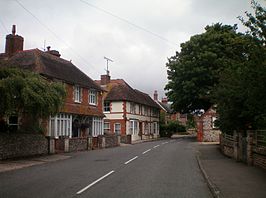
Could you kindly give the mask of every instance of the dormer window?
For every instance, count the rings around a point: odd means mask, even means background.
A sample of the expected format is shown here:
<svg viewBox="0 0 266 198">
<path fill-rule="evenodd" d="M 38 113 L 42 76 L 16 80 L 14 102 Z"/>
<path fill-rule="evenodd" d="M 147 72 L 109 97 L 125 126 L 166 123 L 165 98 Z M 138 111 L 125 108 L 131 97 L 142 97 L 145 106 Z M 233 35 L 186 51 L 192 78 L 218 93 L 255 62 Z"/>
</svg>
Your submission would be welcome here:
<svg viewBox="0 0 266 198">
<path fill-rule="evenodd" d="M 89 104 L 92 105 L 97 105 L 97 91 L 93 90 L 90 90 L 89 93 Z"/>
<path fill-rule="evenodd" d="M 74 86 L 74 102 L 81 103 L 82 99 L 82 88 L 78 86 Z"/>
</svg>

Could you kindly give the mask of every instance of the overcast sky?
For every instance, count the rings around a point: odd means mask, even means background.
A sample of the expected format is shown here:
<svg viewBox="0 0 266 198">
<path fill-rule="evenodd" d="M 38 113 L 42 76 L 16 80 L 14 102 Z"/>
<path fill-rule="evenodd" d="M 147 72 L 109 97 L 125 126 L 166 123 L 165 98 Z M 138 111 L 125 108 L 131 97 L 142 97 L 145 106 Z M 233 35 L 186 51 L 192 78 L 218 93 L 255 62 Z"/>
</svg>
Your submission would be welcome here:
<svg viewBox="0 0 266 198">
<path fill-rule="evenodd" d="M 44 44 L 60 52 L 62 58 L 70 60 L 85 73 L 93 79 L 99 79 L 101 74 L 105 74 L 106 62 L 103 57 L 105 56 L 114 60 L 109 66 L 111 78 L 122 78 L 133 87 L 152 95 L 154 90 L 158 90 L 160 99 L 164 94 L 164 87 L 167 82 L 167 69 L 165 65 L 168 57 L 174 56 L 175 52 L 180 50 L 180 44 L 188 40 L 191 36 L 204 32 L 204 26 L 219 22 L 230 25 L 239 24 L 239 30 L 245 31 L 236 16 L 244 16 L 245 11 L 251 12 L 250 0 L 82 0 L 12 0 L 0 0 L 0 52 L 4 52 L 6 34 L 10 34 L 12 25 L 16 24 L 18 34 L 24 37 L 24 49 L 38 48 L 43 50 Z M 260 4 L 265 7 L 266 0 L 258 0 Z"/>
</svg>

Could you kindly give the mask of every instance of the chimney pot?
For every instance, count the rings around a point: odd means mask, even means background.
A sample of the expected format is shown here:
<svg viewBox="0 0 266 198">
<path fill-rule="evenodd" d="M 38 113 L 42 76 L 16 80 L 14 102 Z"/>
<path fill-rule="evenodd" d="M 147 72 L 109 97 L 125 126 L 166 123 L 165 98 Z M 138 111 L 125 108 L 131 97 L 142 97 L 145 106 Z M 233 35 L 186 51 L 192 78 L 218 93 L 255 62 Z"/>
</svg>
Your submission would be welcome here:
<svg viewBox="0 0 266 198">
<path fill-rule="evenodd" d="M 157 101 L 158 101 L 158 93 L 156 89 L 154 92 L 154 100 Z"/>
<path fill-rule="evenodd" d="M 16 25 L 13 25 L 12 28 L 12 35 L 15 35 L 16 33 Z"/>
</svg>

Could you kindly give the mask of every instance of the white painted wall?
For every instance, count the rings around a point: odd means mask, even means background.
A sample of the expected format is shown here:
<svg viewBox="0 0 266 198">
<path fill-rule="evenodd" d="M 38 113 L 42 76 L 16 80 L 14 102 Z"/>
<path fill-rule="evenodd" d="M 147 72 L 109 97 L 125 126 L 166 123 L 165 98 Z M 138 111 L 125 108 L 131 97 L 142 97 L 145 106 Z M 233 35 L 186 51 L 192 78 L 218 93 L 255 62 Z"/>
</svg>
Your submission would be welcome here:
<svg viewBox="0 0 266 198">
<path fill-rule="evenodd" d="M 113 113 L 118 112 L 123 112 L 123 102 L 117 101 L 119 102 L 114 101 L 116 102 L 111 102 L 111 107 L 112 109 L 111 111 L 112 113 L 115 112 Z"/>
</svg>

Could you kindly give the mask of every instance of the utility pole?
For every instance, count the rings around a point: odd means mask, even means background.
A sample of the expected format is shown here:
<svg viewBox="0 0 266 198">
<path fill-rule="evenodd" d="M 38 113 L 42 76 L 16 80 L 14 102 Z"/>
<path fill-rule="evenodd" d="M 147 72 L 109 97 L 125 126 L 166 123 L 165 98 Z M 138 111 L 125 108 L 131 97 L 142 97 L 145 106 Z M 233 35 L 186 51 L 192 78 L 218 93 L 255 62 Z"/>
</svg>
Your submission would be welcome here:
<svg viewBox="0 0 266 198">
<path fill-rule="evenodd" d="M 109 73 L 110 73 L 108 68 L 109 64 L 108 66 L 109 61 L 114 62 L 113 60 L 104 56 L 104 59 L 106 59 L 107 67 L 106 72 L 107 70 L 107 74 L 109 77 Z"/>
</svg>

